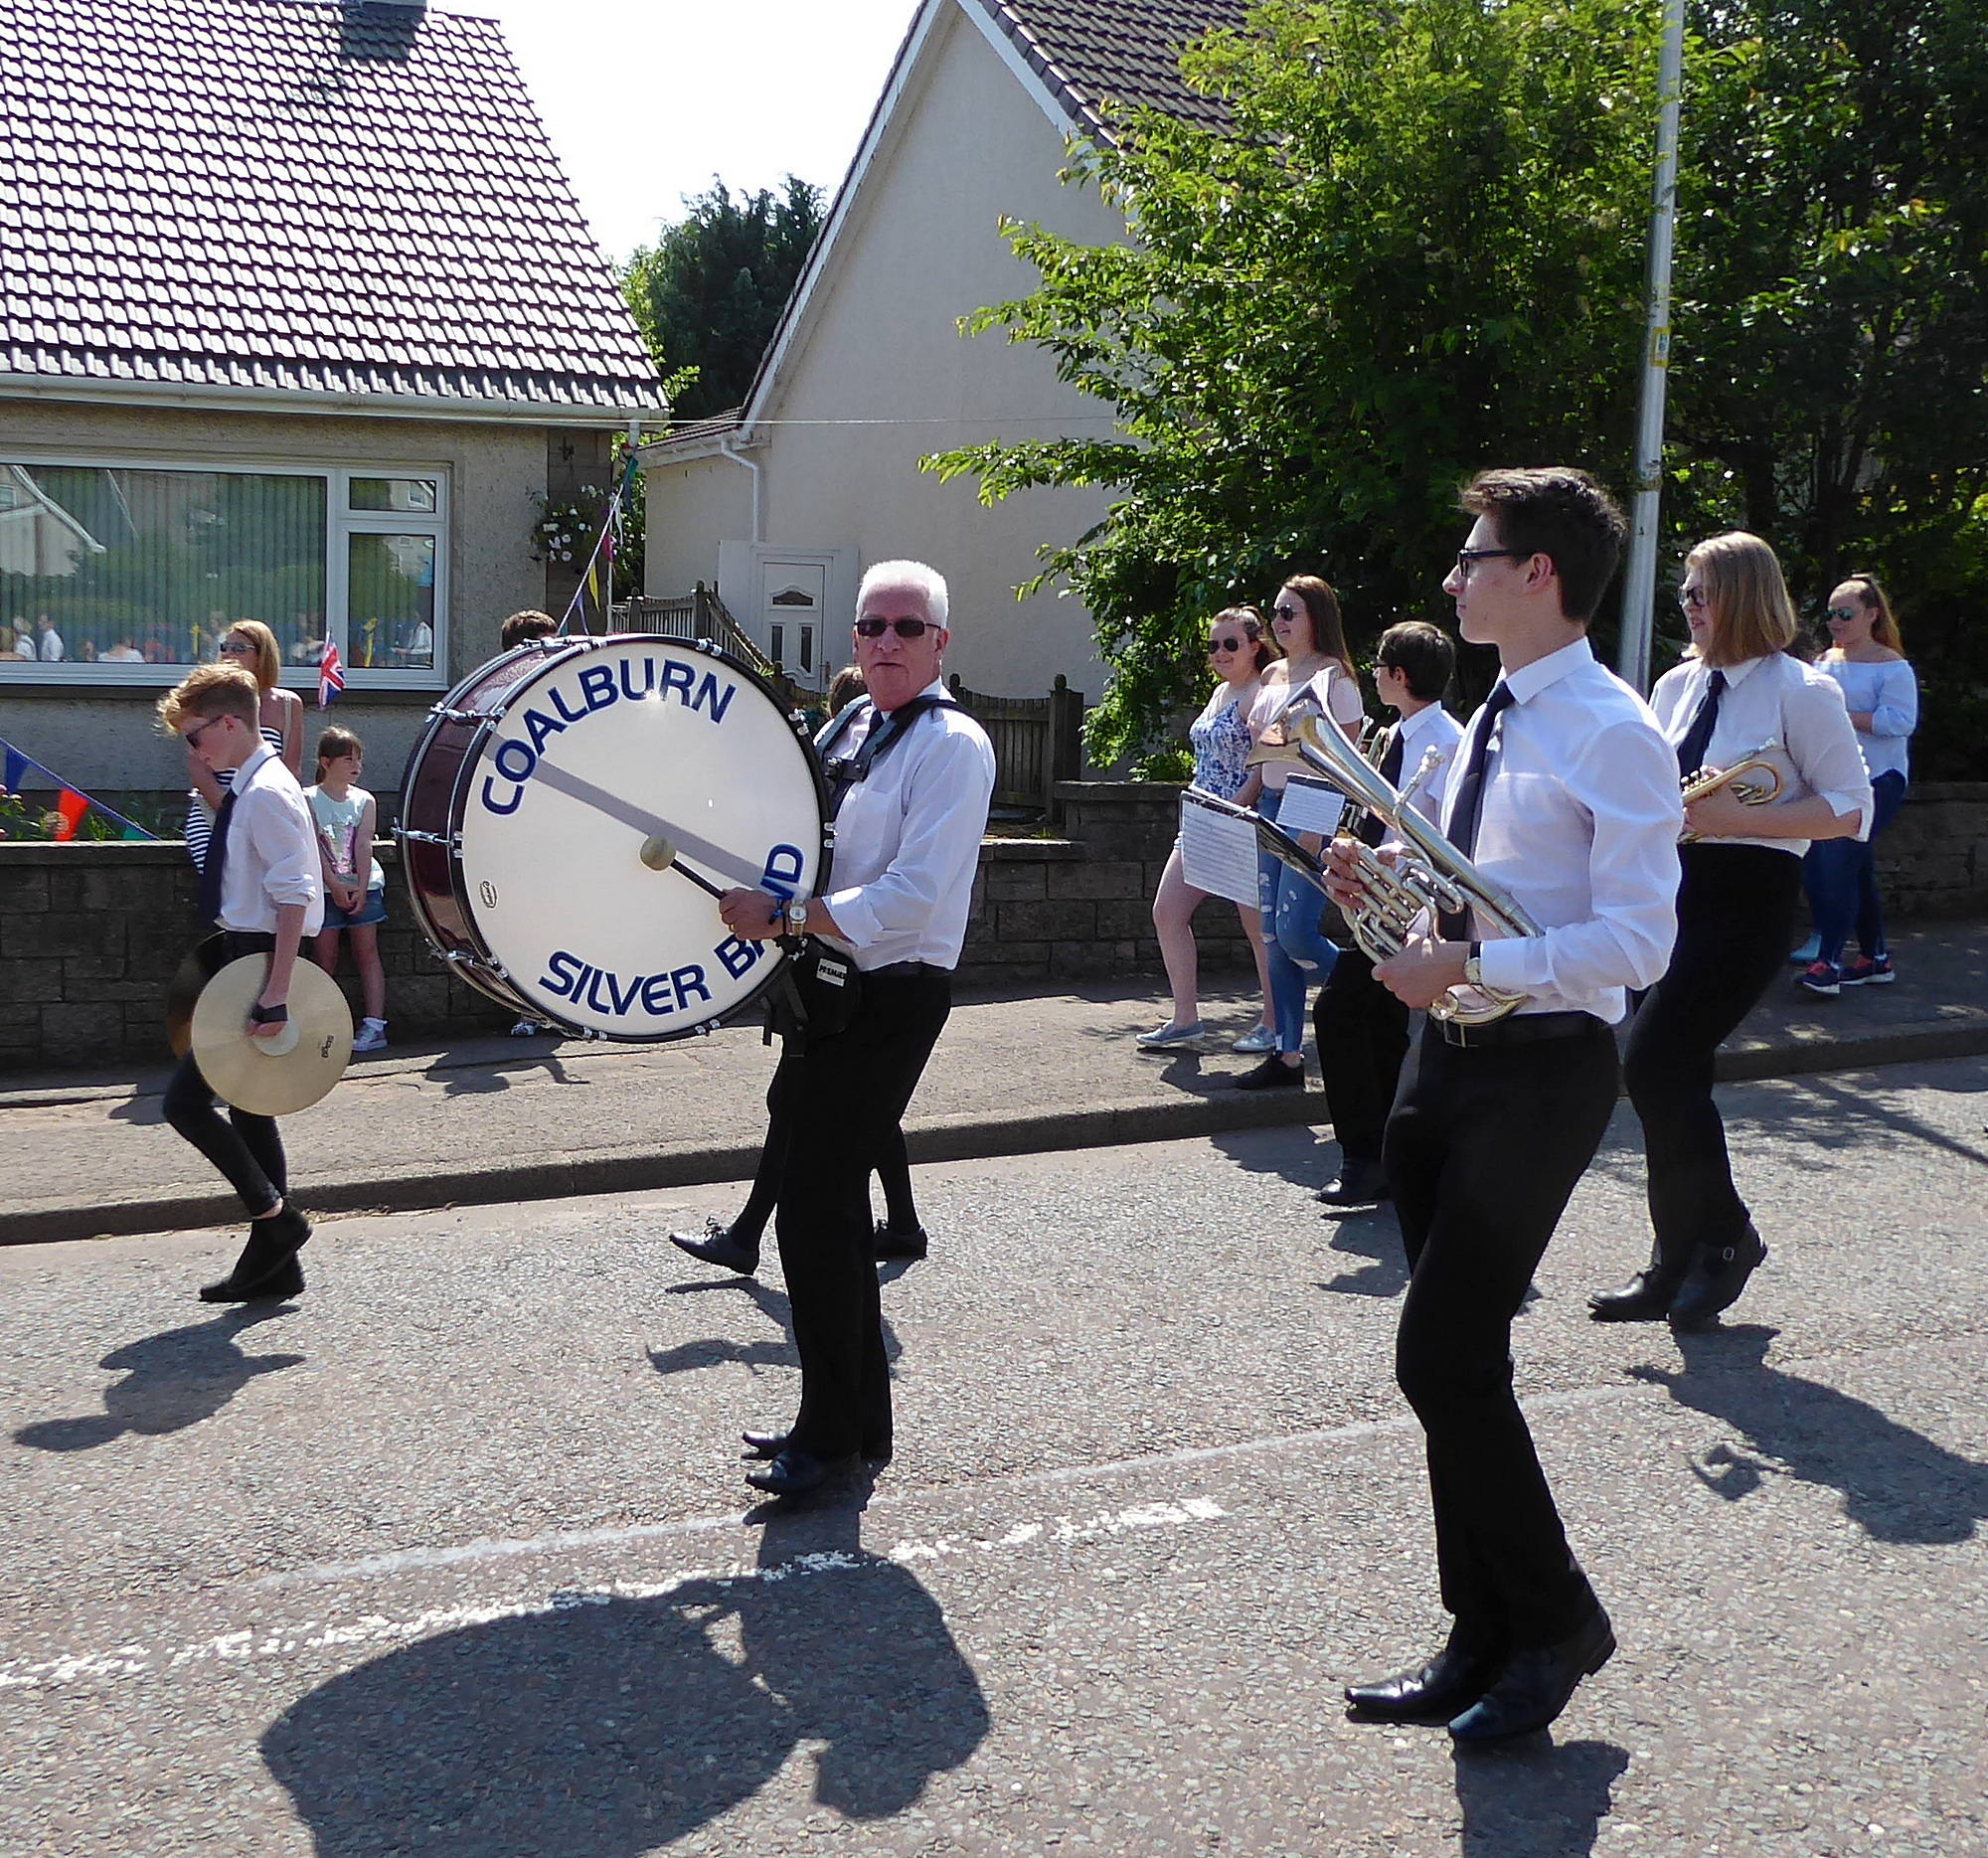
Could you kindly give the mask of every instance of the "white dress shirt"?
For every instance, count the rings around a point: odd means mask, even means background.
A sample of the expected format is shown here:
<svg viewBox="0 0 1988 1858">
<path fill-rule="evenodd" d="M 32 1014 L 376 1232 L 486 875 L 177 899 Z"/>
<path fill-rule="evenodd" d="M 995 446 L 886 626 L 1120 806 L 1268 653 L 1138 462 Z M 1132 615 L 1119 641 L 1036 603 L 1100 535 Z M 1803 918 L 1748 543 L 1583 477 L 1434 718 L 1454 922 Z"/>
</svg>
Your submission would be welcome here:
<svg viewBox="0 0 1988 1858">
<path fill-rule="evenodd" d="M 1779 798 L 1795 800 L 1819 793 L 1839 818 L 1858 814 L 1857 839 L 1867 838 L 1872 810 L 1869 773 L 1838 683 L 1829 676 L 1782 652 L 1720 667 L 1728 681 L 1702 765 L 1709 770 L 1730 766 L 1764 746 L 1770 752 L 1761 758 L 1777 768 L 1784 782 Z M 1688 735 L 1714 668 L 1695 658 L 1679 665 L 1658 681 L 1651 694 L 1651 707 L 1673 749 Z M 1801 857 L 1810 848 L 1808 839 L 1720 836 L 1708 843 L 1762 846 Z"/>
<path fill-rule="evenodd" d="M 863 971 L 912 960 L 951 970 L 961 953 L 995 775 L 993 749 L 979 724 L 950 703 L 918 716 L 862 780 L 849 788 L 836 818 L 831 890 L 823 899 L 845 945 Z M 859 721 L 835 742 L 838 755 L 854 755 L 869 731 Z M 935 679 L 920 696 L 948 696 L 942 679 Z M 882 727 L 882 718 L 873 711 L 868 728 Z"/>
<path fill-rule="evenodd" d="M 1682 813 L 1676 756 L 1641 697 L 1596 661 L 1584 636 L 1505 677 L 1515 701 L 1495 720 L 1472 862 L 1513 897 L 1546 932 L 1538 937 L 1491 939 L 1502 932 L 1475 915 L 1470 934 L 1483 940 L 1479 967 L 1488 988 L 1530 996 L 1520 1012 L 1585 1011 L 1613 1025 L 1626 1013 L 1626 991 L 1651 986 L 1667 968 L 1675 936 Z M 1464 730 L 1446 796 L 1444 833 L 1455 839 L 1451 815 L 1479 717 Z"/>
<path fill-rule="evenodd" d="M 1454 773 L 1463 728 L 1439 703 L 1432 703 L 1395 726 L 1404 750 L 1401 764 L 1401 786 L 1413 780 L 1428 750 L 1435 749 L 1443 760 L 1410 795 L 1410 805 L 1431 823 L 1440 826 L 1446 792 Z"/>
<path fill-rule="evenodd" d="M 272 749 L 263 742 L 235 773 L 219 919 L 222 928 L 242 932 L 274 932 L 278 906 L 298 903 L 305 907 L 304 935 L 316 934 L 323 925 L 323 900 L 317 844 L 311 813 L 298 782 Z"/>
</svg>

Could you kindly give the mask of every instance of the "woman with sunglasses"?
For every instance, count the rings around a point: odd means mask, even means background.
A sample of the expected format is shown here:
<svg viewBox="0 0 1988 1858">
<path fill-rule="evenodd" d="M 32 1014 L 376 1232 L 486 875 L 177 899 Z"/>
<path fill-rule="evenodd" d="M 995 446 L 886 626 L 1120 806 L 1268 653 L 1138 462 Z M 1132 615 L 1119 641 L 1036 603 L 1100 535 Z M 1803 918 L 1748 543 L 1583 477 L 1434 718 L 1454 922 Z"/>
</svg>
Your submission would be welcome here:
<svg viewBox="0 0 1988 1858">
<path fill-rule="evenodd" d="M 1223 610 L 1212 622 L 1207 649 L 1220 683 L 1188 733 L 1194 754 L 1193 786 L 1220 799 L 1233 799 L 1250 777 L 1245 761 L 1252 743 L 1247 717 L 1261 675 L 1278 656 L 1255 609 L 1241 605 Z M 1135 1043 L 1143 1051 L 1166 1051 L 1190 1045 L 1205 1034 L 1199 1012 L 1197 951 L 1191 925 L 1194 912 L 1209 895 L 1186 882 L 1178 839 L 1165 867 L 1151 911 L 1172 994 L 1172 1018 L 1159 1028 L 1139 1035 Z M 1264 1005 L 1261 1024 L 1233 1046 L 1238 1053 L 1265 1054 L 1274 1050 L 1266 955 L 1258 911 L 1237 906 L 1254 958 Z"/>
<path fill-rule="evenodd" d="M 1284 582 L 1272 606 L 1272 631 L 1284 657 L 1265 671 L 1247 721 L 1258 749 L 1283 745 L 1306 716 L 1325 715 L 1354 740 L 1365 712 L 1356 670 L 1347 647 L 1337 597 L 1329 584 L 1315 576 L 1295 576 Z M 1319 891 L 1271 855 L 1259 855 L 1259 896 L 1276 1045 L 1257 1067 L 1234 1081 L 1240 1089 L 1304 1088 L 1302 1050 L 1308 987 L 1328 975 L 1339 951 L 1319 928 L 1323 905 Z M 1254 806 L 1264 818 L 1275 820 L 1294 763 L 1287 760 L 1262 760 L 1237 796 L 1238 803 Z M 1307 833 L 1301 840 L 1309 849 L 1320 850 L 1321 840 Z"/>
<path fill-rule="evenodd" d="M 295 692 L 280 688 L 281 662 L 273 632 L 260 621 L 242 619 L 228 627 L 218 647 L 218 661 L 245 669 L 254 675 L 259 693 L 258 733 L 299 782 L 303 748 L 303 704 Z M 197 869 L 204 869 L 216 814 L 233 777 L 232 770 L 210 768 L 200 757 L 188 754 L 190 789 L 185 834 L 190 855 Z"/>
<path fill-rule="evenodd" d="M 1887 946 L 1873 848 L 1902 805 L 1908 779 L 1907 743 L 1917 724 L 1918 692 L 1888 597 L 1874 576 L 1850 575 L 1831 594 L 1827 614 L 1832 645 L 1815 666 L 1840 686 L 1873 788 L 1873 819 L 1867 839 L 1838 838 L 1812 846 L 1803 863 L 1804 883 L 1816 931 L 1816 952 L 1795 983 L 1807 992 L 1834 998 L 1844 985 L 1885 984 L 1897 978 Z M 1843 958 L 1854 928 L 1861 957 L 1847 966 Z"/>
<path fill-rule="evenodd" d="M 1803 855 L 1812 842 L 1860 835 L 1869 823 L 1872 792 L 1841 694 L 1829 678 L 1785 652 L 1799 626 L 1774 553 L 1756 536 L 1736 532 L 1702 543 L 1688 555 L 1680 597 L 1697 654 L 1658 680 L 1649 702 L 1687 779 L 1758 757 L 1782 779 L 1777 798 L 1748 805 L 1726 786 L 1686 805 L 1675 949 L 1667 972 L 1645 995 L 1628 1034 L 1622 1076 L 1643 1129 L 1654 1246 L 1649 1265 L 1626 1285 L 1589 1296 L 1596 1321 L 1664 1321 L 1680 1329 L 1704 1328 L 1737 1299 L 1767 1252 L 1733 1181 L 1724 1128 L 1713 1095 L 1715 1052 L 1764 993 L 1787 949 Z"/>
</svg>

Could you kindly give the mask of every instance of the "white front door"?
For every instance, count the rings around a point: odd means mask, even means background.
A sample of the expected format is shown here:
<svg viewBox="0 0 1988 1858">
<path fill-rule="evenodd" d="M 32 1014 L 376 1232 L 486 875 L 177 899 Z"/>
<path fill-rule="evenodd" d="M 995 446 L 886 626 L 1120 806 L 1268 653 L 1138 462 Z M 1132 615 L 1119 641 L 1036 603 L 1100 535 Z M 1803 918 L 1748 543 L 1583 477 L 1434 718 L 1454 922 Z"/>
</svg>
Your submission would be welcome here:
<svg viewBox="0 0 1988 1858">
<path fill-rule="evenodd" d="M 768 556 L 759 563 L 759 606 L 760 632 L 768 657 L 797 682 L 819 689 L 825 682 L 823 644 L 828 592 L 828 560 L 823 556 L 786 558 Z"/>
</svg>

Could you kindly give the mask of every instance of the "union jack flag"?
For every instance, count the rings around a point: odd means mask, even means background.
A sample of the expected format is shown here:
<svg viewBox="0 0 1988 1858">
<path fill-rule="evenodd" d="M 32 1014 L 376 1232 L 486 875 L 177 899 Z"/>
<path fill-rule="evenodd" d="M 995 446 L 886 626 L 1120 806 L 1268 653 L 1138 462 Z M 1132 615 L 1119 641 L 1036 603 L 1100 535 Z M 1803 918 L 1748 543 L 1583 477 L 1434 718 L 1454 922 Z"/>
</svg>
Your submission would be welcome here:
<svg viewBox="0 0 1988 1858">
<path fill-rule="evenodd" d="M 345 688 L 344 670 L 335 641 L 327 636 L 320 661 L 317 701 L 320 710 L 326 708 L 334 696 Z"/>
</svg>

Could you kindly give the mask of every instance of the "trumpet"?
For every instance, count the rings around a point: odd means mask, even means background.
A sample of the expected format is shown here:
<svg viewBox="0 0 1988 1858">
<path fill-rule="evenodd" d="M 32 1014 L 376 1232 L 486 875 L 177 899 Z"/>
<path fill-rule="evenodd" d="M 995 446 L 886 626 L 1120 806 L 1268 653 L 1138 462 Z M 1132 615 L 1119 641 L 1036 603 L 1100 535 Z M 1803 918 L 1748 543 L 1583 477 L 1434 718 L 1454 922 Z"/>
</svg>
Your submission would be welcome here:
<svg viewBox="0 0 1988 1858">
<path fill-rule="evenodd" d="M 1769 803 L 1782 793 L 1784 782 L 1780 769 L 1763 758 L 1779 744 L 1767 743 L 1749 751 L 1738 760 L 1724 768 L 1704 768 L 1682 779 L 1682 797 L 1686 806 L 1723 788 L 1730 788 L 1740 804 L 1751 806 Z M 1688 828 L 1680 836 L 1681 844 L 1697 843 L 1703 835 Z"/>
<path fill-rule="evenodd" d="M 1536 937 L 1545 932 L 1522 907 L 1408 804 L 1408 798 L 1441 760 L 1441 751 L 1429 749 L 1406 790 L 1398 790 L 1330 725 L 1320 729 L 1317 718 L 1307 718 L 1296 728 L 1303 760 L 1404 843 L 1408 851 L 1391 865 L 1358 840 L 1349 841 L 1365 902 L 1346 916 L 1360 949 L 1378 963 L 1400 953 L 1416 919 L 1426 912 L 1436 915 L 1474 911 L 1507 937 Z M 1479 988 L 1483 1004 L 1466 1001 L 1452 988 L 1429 1008 L 1430 1017 L 1464 1026 L 1491 1024 L 1516 1010 L 1529 996 Z"/>
</svg>

